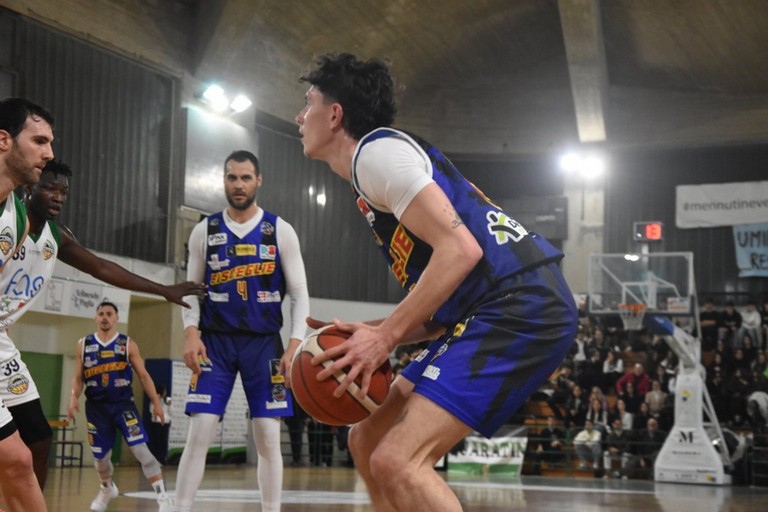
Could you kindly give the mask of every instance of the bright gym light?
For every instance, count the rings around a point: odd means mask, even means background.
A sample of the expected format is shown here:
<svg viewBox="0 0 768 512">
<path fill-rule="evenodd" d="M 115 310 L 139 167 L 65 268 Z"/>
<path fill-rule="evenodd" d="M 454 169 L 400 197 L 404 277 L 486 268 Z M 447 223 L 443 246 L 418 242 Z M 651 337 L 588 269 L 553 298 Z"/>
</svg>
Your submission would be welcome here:
<svg viewBox="0 0 768 512">
<path fill-rule="evenodd" d="M 205 90 L 199 98 L 203 103 L 207 104 L 210 108 L 219 113 L 239 113 L 248 109 L 252 104 L 251 100 L 241 94 L 235 97 L 231 102 L 222 87 L 216 84 L 211 84 Z"/>
<path fill-rule="evenodd" d="M 560 160 L 560 166 L 563 171 L 570 173 L 577 174 L 584 179 L 589 180 L 599 177 L 605 172 L 605 163 L 604 158 L 600 155 L 595 153 L 569 152 L 562 156 Z"/>
<path fill-rule="evenodd" d="M 229 105 L 231 109 L 238 113 L 242 112 L 249 108 L 253 104 L 248 98 L 241 94 L 235 97 L 233 101 Z"/>
</svg>

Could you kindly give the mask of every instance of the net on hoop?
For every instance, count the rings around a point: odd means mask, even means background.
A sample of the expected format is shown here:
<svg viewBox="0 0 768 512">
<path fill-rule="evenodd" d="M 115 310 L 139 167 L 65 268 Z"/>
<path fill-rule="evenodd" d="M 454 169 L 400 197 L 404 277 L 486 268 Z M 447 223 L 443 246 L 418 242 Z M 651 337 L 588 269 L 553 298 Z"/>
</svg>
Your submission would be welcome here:
<svg viewBox="0 0 768 512">
<path fill-rule="evenodd" d="M 642 327 L 647 305 L 638 303 L 633 303 L 631 304 L 619 304 L 618 307 L 620 316 L 625 330 L 640 330 Z"/>
</svg>

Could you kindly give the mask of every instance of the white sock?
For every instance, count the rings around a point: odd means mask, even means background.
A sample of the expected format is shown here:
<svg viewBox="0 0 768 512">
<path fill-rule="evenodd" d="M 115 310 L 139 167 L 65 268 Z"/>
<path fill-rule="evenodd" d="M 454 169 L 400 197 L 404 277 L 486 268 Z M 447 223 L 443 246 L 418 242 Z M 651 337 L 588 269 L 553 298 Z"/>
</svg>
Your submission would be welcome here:
<svg viewBox="0 0 768 512">
<path fill-rule="evenodd" d="M 283 474 L 283 462 L 280 447 L 280 420 L 276 418 L 253 418 L 252 422 L 254 438 L 258 453 L 257 479 L 262 500 L 262 512 L 280 512 Z"/>
<path fill-rule="evenodd" d="M 184 450 L 181 457 L 177 473 L 175 488 L 175 510 L 179 512 L 186 512 L 190 510 L 196 493 L 202 480 L 205 468 L 206 456 L 219 420 L 219 416 L 205 413 L 195 413 L 190 419 L 189 428 Z"/>
</svg>

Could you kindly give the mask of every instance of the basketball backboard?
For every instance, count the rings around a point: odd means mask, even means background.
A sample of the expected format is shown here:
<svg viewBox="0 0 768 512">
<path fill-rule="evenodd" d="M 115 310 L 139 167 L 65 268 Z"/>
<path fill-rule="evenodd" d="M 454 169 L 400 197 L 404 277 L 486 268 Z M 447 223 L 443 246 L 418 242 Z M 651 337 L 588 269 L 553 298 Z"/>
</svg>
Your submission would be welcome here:
<svg viewBox="0 0 768 512">
<path fill-rule="evenodd" d="M 690 316 L 695 309 L 695 289 L 693 269 L 693 253 L 688 252 L 637 254 L 591 254 L 589 259 L 588 276 L 588 311 L 592 314 L 620 314 L 619 305 L 645 304 L 647 314 L 679 315 Z"/>
</svg>

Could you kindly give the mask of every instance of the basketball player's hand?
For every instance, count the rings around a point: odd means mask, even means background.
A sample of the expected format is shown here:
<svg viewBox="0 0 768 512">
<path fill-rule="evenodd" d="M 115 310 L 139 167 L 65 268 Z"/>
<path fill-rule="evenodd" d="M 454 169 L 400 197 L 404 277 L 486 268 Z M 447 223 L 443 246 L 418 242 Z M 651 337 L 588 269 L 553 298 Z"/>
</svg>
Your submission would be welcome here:
<svg viewBox="0 0 768 512">
<path fill-rule="evenodd" d="M 291 367 L 294 355 L 296 350 L 301 343 L 302 340 L 296 338 L 291 338 L 280 361 L 280 373 L 284 376 L 286 387 L 290 389 L 291 387 Z"/>
<path fill-rule="evenodd" d="M 361 323 L 350 323 L 334 320 L 333 324 L 337 329 L 352 333 L 351 337 L 345 342 L 328 349 L 312 359 L 312 363 L 316 365 L 328 360 L 333 360 L 333 364 L 318 373 L 318 380 L 324 380 L 344 368 L 347 375 L 334 392 L 334 396 L 341 397 L 346 389 L 361 375 L 360 398 L 367 396 L 372 374 L 389 358 L 390 348 L 390 343 L 385 334 L 379 327 Z"/>
<path fill-rule="evenodd" d="M 70 404 L 67 411 L 67 419 L 70 423 L 72 421 L 75 415 L 75 413 L 79 411 L 79 401 L 73 397 L 72 397 L 70 401 Z"/>
<path fill-rule="evenodd" d="M 192 296 L 203 297 L 207 292 L 207 285 L 190 281 L 185 282 L 179 283 L 163 287 L 163 291 L 162 296 L 169 301 L 187 308 L 190 308 L 189 304 L 182 299 L 186 296 Z"/>
<path fill-rule="evenodd" d="M 201 364 L 210 364 L 207 354 L 206 348 L 199 334 L 199 330 L 194 327 L 189 327 L 185 329 L 185 341 L 184 345 L 183 358 L 186 365 L 194 374 L 199 375 L 202 371 Z"/>
<path fill-rule="evenodd" d="M 158 398 L 154 404 L 153 402 L 154 414 L 154 415 L 157 419 L 158 417 L 158 421 L 161 425 L 165 423 L 165 415 L 162 407 L 160 403 L 160 399 Z"/>
</svg>

